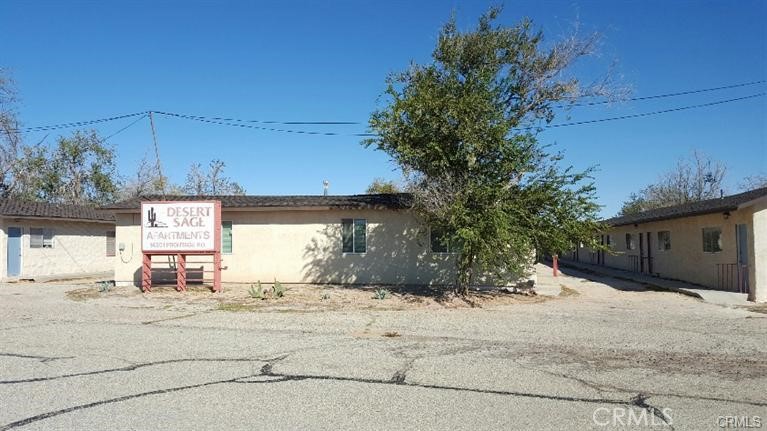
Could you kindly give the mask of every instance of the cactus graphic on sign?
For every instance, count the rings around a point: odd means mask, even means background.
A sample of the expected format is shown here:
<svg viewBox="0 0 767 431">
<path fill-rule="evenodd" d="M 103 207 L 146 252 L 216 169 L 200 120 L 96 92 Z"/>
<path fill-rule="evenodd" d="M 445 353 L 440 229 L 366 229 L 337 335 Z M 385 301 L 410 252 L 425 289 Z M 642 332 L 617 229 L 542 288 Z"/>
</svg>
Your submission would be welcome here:
<svg viewBox="0 0 767 431">
<path fill-rule="evenodd" d="M 148 216 L 149 226 L 152 227 L 156 227 L 156 214 L 153 207 L 152 206 L 148 212 Z"/>
<path fill-rule="evenodd" d="M 148 222 L 147 227 L 157 228 L 158 227 L 167 227 L 166 223 L 161 222 L 157 222 L 157 215 L 155 211 L 154 207 L 150 207 L 150 208 L 147 212 L 147 220 Z"/>
</svg>

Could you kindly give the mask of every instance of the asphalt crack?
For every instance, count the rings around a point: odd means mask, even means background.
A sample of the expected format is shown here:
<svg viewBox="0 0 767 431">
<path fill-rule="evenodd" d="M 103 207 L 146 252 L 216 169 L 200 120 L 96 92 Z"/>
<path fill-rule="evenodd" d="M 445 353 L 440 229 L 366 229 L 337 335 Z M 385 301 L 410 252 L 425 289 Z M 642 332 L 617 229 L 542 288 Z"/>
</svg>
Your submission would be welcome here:
<svg viewBox="0 0 767 431">
<path fill-rule="evenodd" d="M 71 356 L 67 357 L 52 357 L 44 356 L 30 355 L 11 353 L 0 353 L 0 356 L 7 357 L 11 357 L 29 359 L 35 359 L 40 361 L 40 362 L 44 363 L 56 360 L 66 359 L 70 359 L 75 358 Z"/>
<path fill-rule="evenodd" d="M 646 402 L 649 397 L 642 393 L 640 393 L 631 399 L 631 404 L 644 409 L 651 413 L 662 421 L 673 430 L 674 430 L 671 419 L 664 414 L 661 408 L 656 407 L 651 405 Z"/>
<path fill-rule="evenodd" d="M 33 416 L 17 421 L 9 423 L 0 427 L 0 431 L 4 431 L 23 426 L 39 421 L 80 410 L 87 409 L 107 404 L 117 403 L 133 399 L 149 396 L 169 393 L 227 383 L 232 383 L 244 378 L 254 377 L 252 375 L 248 375 L 235 378 L 202 383 L 193 385 L 189 385 L 156 390 L 118 397 L 70 407 L 63 409 L 48 412 Z"/>
<path fill-rule="evenodd" d="M 273 369 L 275 364 L 287 358 L 290 354 L 285 354 L 268 359 L 250 358 L 225 358 L 175 359 L 143 363 L 117 368 L 33 379 L 0 382 L 4 384 L 14 384 L 117 372 L 127 372 L 146 367 L 171 363 L 194 362 L 266 362 L 257 373 L 226 379 L 149 391 L 77 405 L 32 416 L 0 426 L 0 431 L 4 431 L 72 412 L 149 396 L 157 395 L 222 384 L 256 384 L 260 385 L 277 384 L 285 382 L 310 380 L 319 381 L 352 382 L 365 384 L 390 385 L 439 390 L 550 400 L 553 401 L 632 406 L 645 409 L 673 429 L 670 419 L 663 413 L 662 409 L 647 403 L 648 395 L 641 393 L 628 399 L 598 397 L 594 398 L 515 391 L 488 389 L 420 383 L 407 380 L 407 374 L 413 364 L 412 360 L 388 379 L 335 376 L 319 374 L 293 374 L 277 372 Z M 27 355 L 3 354 L 5 356 L 18 356 L 39 359 L 44 357 Z M 757 403 L 727 400 L 733 402 L 756 405 L 767 405 L 767 403 Z M 264 380 L 253 380 L 259 377 L 269 378 Z M 598 385 L 588 382 L 593 387 Z M 586 384 L 586 380 L 580 382 Z"/>
<path fill-rule="evenodd" d="M 407 373 L 413 365 L 414 359 L 409 361 L 400 369 L 396 371 L 390 380 L 390 383 L 401 385 L 406 383 L 405 380 L 407 377 Z"/>
<path fill-rule="evenodd" d="M 173 359 L 141 363 L 115 368 L 98 370 L 52 376 L 14 380 L 0 381 L 0 384 L 17 384 L 38 382 L 85 376 L 89 376 L 103 374 L 119 372 L 130 372 L 141 368 L 174 363 L 197 362 L 267 362 L 275 360 L 273 359 L 249 358 L 188 358 L 186 359 Z M 0 354 L 0 356 L 17 356 L 33 358 L 39 358 L 32 356 L 5 354 Z M 285 356 L 277 358 L 283 360 Z M 54 359 L 64 359 L 62 358 L 51 358 Z"/>
</svg>

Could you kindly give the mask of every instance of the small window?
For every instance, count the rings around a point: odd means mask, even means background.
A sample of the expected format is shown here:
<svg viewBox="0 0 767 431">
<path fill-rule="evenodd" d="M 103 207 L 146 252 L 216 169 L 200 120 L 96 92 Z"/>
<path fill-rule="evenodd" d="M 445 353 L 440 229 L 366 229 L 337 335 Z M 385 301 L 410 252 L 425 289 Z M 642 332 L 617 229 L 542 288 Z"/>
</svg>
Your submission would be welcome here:
<svg viewBox="0 0 767 431">
<path fill-rule="evenodd" d="M 432 253 L 456 253 L 459 247 L 455 244 L 454 244 L 446 238 L 445 239 L 446 235 L 444 230 L 437 228 L 430 228 L 430 247 Z"/>
<path fill-rule="evenodd" d="M 662 251 L 666 251 L 671 249 L 671 238 L 670 231 L 658 231 L 657 234 L 657 238 L 658 250 Z"/>
<path fill-rule="evenodd" d="M 721 232 L 721 228 L 716 227 L 714 228 L 702 228 L 703 244 L 703 251 L 712 253 L 722 251 Z"/>
<path fill-rule="evenodd" d="M 636 247 L 633 234 L 627 233 L 626 235 L 625 233 L 626 249 L 629 250 L 635 250 Z"/>
<path fill-rule="evenodd" d="M 115 239 L 115 231 L 107 231 L 106 234 L 106 256 L 115 256 L 116 252 Z"/>
<path fill-rule="evenodd" d="M 222 243 L 221 246 L 221 252 L 227 254 L 232 254 L 232 221 L 222 221 L 222 235 L 221 239 Z"/>
<path fill-rule="evenodd" d="M 609 233 L 607 236 L 606 234 L 606 243 L 605 243 L 608 248 L 611 247 L 612 243 L 612 237 Z"/>
<path fill-rule="evenodd" d="M 367 221 L 364 219 L 342 219 L 342 253 L 366 253 L 366 229 Z"/>
<path fill-rule="evenodd" d="M 30 248 L 53 248 L 53 240 L 54 234 L 52 229 L 36 228 L 30 228 Z"/>
</svg>

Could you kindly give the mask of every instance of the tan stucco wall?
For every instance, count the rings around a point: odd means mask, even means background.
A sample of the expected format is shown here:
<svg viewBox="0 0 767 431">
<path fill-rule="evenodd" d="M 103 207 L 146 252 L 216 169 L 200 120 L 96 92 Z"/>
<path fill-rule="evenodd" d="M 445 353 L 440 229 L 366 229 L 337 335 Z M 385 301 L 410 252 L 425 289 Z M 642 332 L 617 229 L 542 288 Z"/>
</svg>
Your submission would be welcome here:
<svg viewBox="0 0 767 431">
<path fill-rule="evenodd" d="M 227 282 L 279 281 L 289 283 L 419 284 L 448 284 L 454 279 L 454 255 L 430 253 L 428 231 L 410 212 L 387 210 L 290 210 L 268 211 L 223 211 L 222 220 L 233 222 L 233 252 L 223 255 L 222 281 Z M 139 283 L 142 258 L 138 214 L 117 214 L 117 247 L 122 243 L 125 249 L 115 262 L 115 277 L 118 284 Z M 341 222 L 343 218 L 367 218 L 367 252 L 363 254 L 344 254 L 341 250 Z M 154 266 L 167 266 L 168 258 L 160 256 L 153 258 Z M 190 262 L 211 261 L 209 257 L 189 257 Z M 200 267 L 199 263 L 188 263 L 189 268 Z M 490 282 L 485 278 L 479 283 Z"/>
<path fill-rule="evenodd" d="M 638 233 L 645 233 L 645 246 L 648 231 L 650 235 L 650 244 L 653 263 L 652 273 L 661 277 L 681 280 L 713 288 L 717 287 L 717 264 L 733 264 L 737 262 L 736 224 L 745 224 L 748 230 L 749 252 L 749 274 L 751 290 L 758 292 L 761 285 L 761 296 L 767 289 L 767 269 L 762 262 L 767 262 L 767 209 L 761 204 L 730 212 L 729 217 L 725 218 L 724 214 L 719 213 L 673 219 L 612 228 L 604 233 L 612 236 L 611 253 L 605 253 L 604 264 L 609 267 L 631 270 L 628 256 L 640 256 Z M 704 253 L 702 231 L 704 227 L 721 227 L 722 251 L 714 253 Z M 660 231 L 671 231 L 671 250 L 658 250 L 658 239 L 656 234 Z M 595 254 L 589 248 L 579 248 L 578 253 L 579 261 L 597 264 Z M 626 249 L 625 233 L 634 234 L 635 250 Z M 567 253 L 564 258 L 571 259 L 574 255 Z"/>
<path fill-rule="evenodd" d="M 749 233 L 751 236 L 750 240 L 751 246 L 750 254 L 754 257 L 750 263 L 752 270 L 750 271 L 751 285 L 755 287 L 751 292 L 749 299 L 758 302 L 767 302 L 767 201 L 753 207 L 752 229 Z"/>
<path fill-rule="evenodd" d="M 0 278 L 7 278 L 7 227 L 22 227 L 21 250 L 21 273 L 19 278 L 28 278 L 58 276 L 75 276 L 111 272 L 114 268 L 115 257 L 106 257 L 106 232 L 115 229 L 113 224 L 104 223 L 39 219 L 4 218 L 0 220 L 1 233 L 0 238 Z M 30 248 L 30 228 L 45 228 L 54 229 L 53 248 Z"/>
</svg>

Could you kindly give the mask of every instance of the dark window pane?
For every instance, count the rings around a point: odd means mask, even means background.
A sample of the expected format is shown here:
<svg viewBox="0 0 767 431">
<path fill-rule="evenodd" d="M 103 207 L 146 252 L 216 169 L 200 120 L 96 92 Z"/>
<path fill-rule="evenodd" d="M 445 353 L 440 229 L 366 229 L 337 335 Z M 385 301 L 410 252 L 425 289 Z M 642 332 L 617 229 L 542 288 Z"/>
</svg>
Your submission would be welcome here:
<svg viewBox="0 0 767 431">
<path fill-rule="evenodd" d="M 722 250 L 721 245 L 721 228 L 703 228 L 703 252 L 718 252 Z"/>
<path fill-rule="evenodd" d="M 671 242 L 670 231 L 660 231 L 657 233 L 658 241 L 658 250 L 671 250 Z"/>
<path fill-rule="evenodd" d="M 106 256 L 115 256 L 116 252 L 115 241 L 115 231 L 107 231 L 106 234 Z"/>
<path fill-rule="evenodd" d="M 444 234 L 442 230 L 433 228 L 430 231 L 430 235 L 431 251 L 435 253 L 444 253 L 448 252 L 448 247 L 447 243 L 444 239 Z"/>
<path fill-rule="evenodd" d="M 346 253 L 350 253 L 354 251 L 353 232 L 353 221 L 350 219 L 342 219 L 342 252 Z"/>
<path fill-rule="evenodd" d="M 354 222 L 354 252 L 359 253 L 366 253 L 366 219 L 355 219 Z"/>
</svg>

